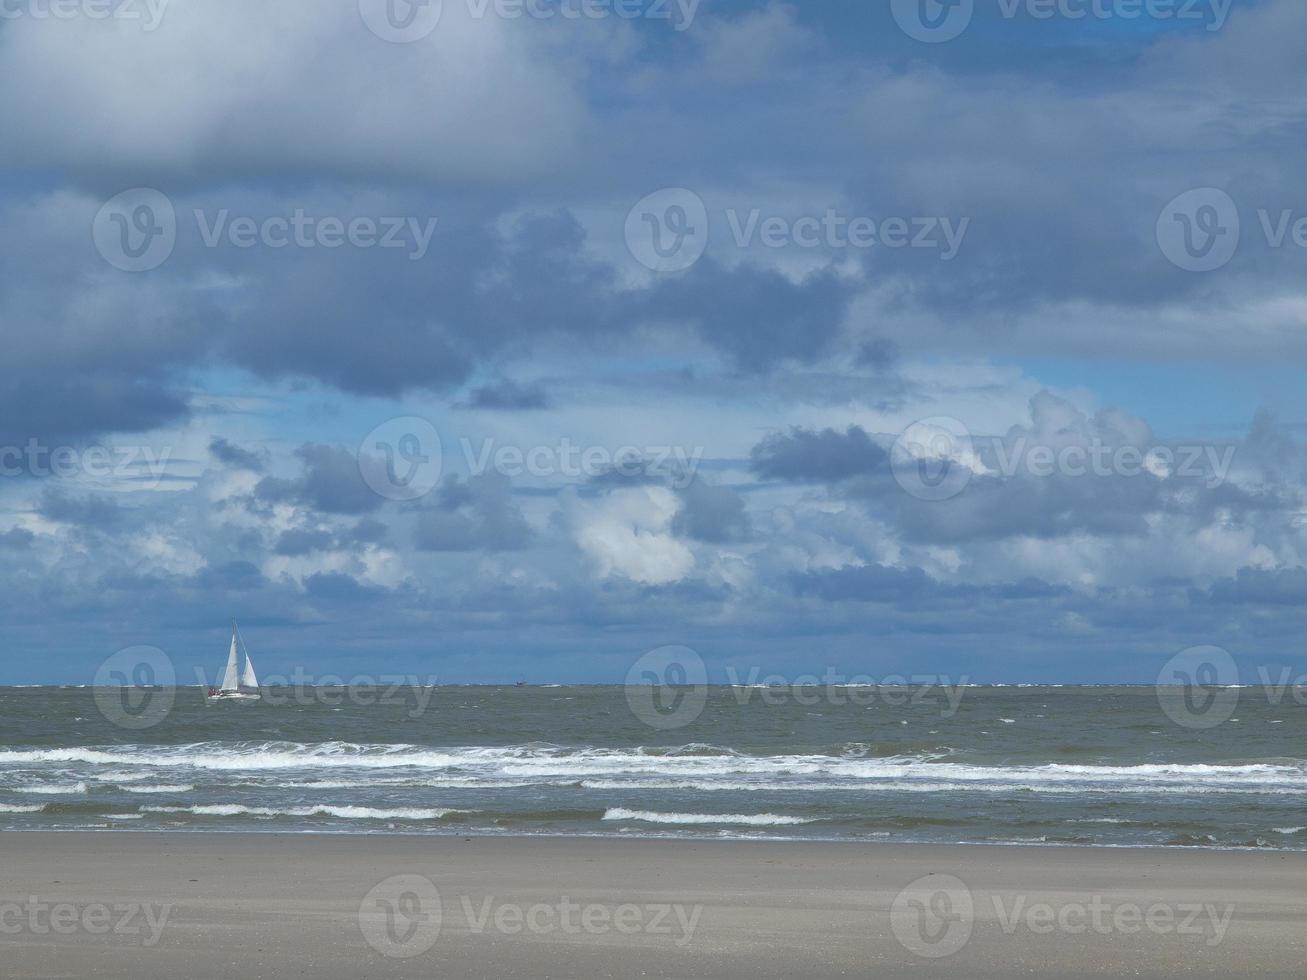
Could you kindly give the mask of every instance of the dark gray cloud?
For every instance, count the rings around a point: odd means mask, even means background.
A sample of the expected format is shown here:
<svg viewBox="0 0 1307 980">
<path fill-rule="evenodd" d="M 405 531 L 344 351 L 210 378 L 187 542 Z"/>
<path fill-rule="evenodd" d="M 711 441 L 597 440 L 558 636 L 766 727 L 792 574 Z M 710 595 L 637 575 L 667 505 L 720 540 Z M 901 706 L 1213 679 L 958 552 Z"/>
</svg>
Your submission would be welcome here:
<svg viewBox="0 0 1307 980">
<path fill-rule="evenodd" d="M 257 566 L 250 562 L 237 560 L 208 566 L 197 576 L 197 583 L 203 588 L 225 591 L 244 592 L 259 589 L 265 586 L 267 581 Z"/>
<path fill-rule="evenodd" d="M 901 354 L 899 346 L 895 341 L 880 338 L 863 341 L 859 346 L 856 361 L 859 366 L 869 367 L 877 371 L 886 371 L 893 367 L 899 359 Z"/>
<path fill-rule="evenodd" d="M 0 534 L 0 548 L 15 551 L 27 550 L 37 538 L 34 533 L 24 528 L 16 527 Z"/>
<path fill-rule="evenodd" d="M 517 411 L 538 410 L 550 407 L 550 400 L 544 388 L 536 384 L 527 385 L 516 383 L 509 379 L 474 388 L 465 402 L 460 403 L 459 407 L 471 409 L 502 411 Z"/>
<path fill-rule="evenodd" d="M 751 373 L 765 371 L 787 361 L 812 362 L 828 351 L 841 332 L 846 312 L 855 292 L 854 284 L 830 271 L 815 272 L 797 283 L 779 272 L 749 264 L 726 269 L 707 256 L 685 274 L 658 283 L 644 296 L 637 297 L 635 307 L 647 321 L 687 324 L 695 329 L 703 340 L 729 355 L 740 368 Z"/>
<path fill-rule="evenodd" d="M 387 525 L 379 521 L 363 518 L 345 532 L 344 538 L 349 542 L 363 544 L 380 544 L 386 540 L 389 533 Z"/>
<path fill-rule="evenodd" d="M 214 458 L 228 467 L 262 473 L 266 466 L 268 455 L 243 448 L 222 437 L 215 436 L 209 442 L 209 452 Z"/>
<path fill-rule="evenodd" d="M 673 529 L 676 533 L 702 541 L 714 543 L 724 543 L 748 539 L 751 533 L 751 525 L 741 496 L 729 487 L 710 485 L 702 477 L 698 477 L 680 492 L 681 507 L 673 521 Z"/>
<path fill-rule="evenodd" d="M 965 541 L 996 540 L 1022 535 L 1050 538 L 1079 533 L 1111 536 L 1147 534 L 1149 514 L 1178 504 L 1159 479 L 1147 474 L 1129 478 L 1092 478 L 1060 475 L 1009 479 L 975 476 L 959 496 L 943 501 L 920 500 L 897 488 L 876 490 L 882 500 L 888 492 L 890 505 L 897 507 L 898 527 L 909 540 L 932 543 L 957 543 Z"/>
<path fill-rule="evenodd" d="M 497 473 L 487 473 L 465 481 L 456 475 L 444 479 L 435 506 L 420 512 L 414 535 L 415 546 L 426 551 L 510 551 L 525 548 L 534 536 L 521 511 L 513 501 L 511 480 Z"/>
<path fill-rule="evenodd" d="M 369 487 L 362 478 L 355 454 L 337 447 L 309 444 L 299 448 L 296 453 L 303 465 L 302 475 L 293 479 L 266 477 L 256 486 L 255 497 L 265 503 L 290 502 L 299 503 L 328 514 L 359 515 L 377 510 L 385 500 Z"/>
<path fill-rule="evenodd" d="M 364 585 L 348 574 L 333 572 L 331 573 L 319 573 L 309 576 L 305 581 L 306 592 L 313 598 L 330 602 L 343 601 L 362 601 L 379 595 L 379 590 Z"/>
<path fill-rule="evenodd" d="M 750 450 L 751 468 L 762 478 L 801 483 L 832 483 L 872 473 L 888 473 L 888 453 L 859 426 L 853 424 L 843 434 L 829 428 L 820 432 L 796 427 L 785 433 L 771 433 Z"/>
<path fill-rule="evenodd" d="M 123 508 L 109 498 L 97 495 L 78 496 L 58 489 L 46 488 L 40 499 L 38 513 L 50 520 L 94 530 L 106 530 L 120 526 L 127 516 Z"/>
<path fill-rule="evenodd" d="M 1234 577 L 1213 583 L 1211 587 L 1196 597 L 1199 601 L 1209 601 L 1225 605 L 1286 606 L 1300 607 L 1307 602 L 1307 568 L 1299 567 L 1275 570 L 1267 569 L 1240 568 Z"/>
<path fill-rule="evenodd" d="M 301 556 L 328 549 L 333 545 L 334 537 L 331 532 L 324 530 L 292 529 L 282 533 L 276 541 L 275 553 L 285 556 Z"/>
</svg>

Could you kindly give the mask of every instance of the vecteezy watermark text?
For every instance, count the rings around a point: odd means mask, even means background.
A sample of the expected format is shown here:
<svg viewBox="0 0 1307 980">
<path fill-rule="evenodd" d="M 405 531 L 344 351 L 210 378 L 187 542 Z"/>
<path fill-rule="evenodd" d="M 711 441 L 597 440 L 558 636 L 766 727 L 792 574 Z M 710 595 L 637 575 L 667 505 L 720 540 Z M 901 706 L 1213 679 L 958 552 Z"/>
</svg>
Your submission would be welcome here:
<svg viewBox="0 0 1307 980">
<path fill-rule="evenodd" d="M 664 477 L 672 488 L 683 489 L 691 483 L 706 450 L 703 446 L 688 447 L 667 445 L 643 446 L 626 445 L 614 448 L 598 445 L 579 445 L 564 437 L 552 445 L 540 444 L 525 448 L 514 445 L 499 445 L 492 437 L 475 442 L 462 437 L 459 442 L 467 469 L 474 476 L 495 472 L 505 476 L 560 477 L 576 479 L 610 476 L 632 478 L 653 475 Z"/>
<path fill-rule="evenodd" d="M 0 901 L 0 935 L 14 936 L 26 933 L 32 935 L 70 935 L 78 933 L 132 937 L 145 947 L 154 947 L 159 942 L 173 908 L 171 904 L 135 903 L 82 903 L 42 901 L 38 896 L 28 896 L 24 902 Z"/>
<path fill-rule="evenodd" d="M 295 667 L 289 675 L 269 674 L 260 679 L 259 691 L 263 702 L 270 706 L 315 706 L 338 707 L 346 704 L 358 707 L 408 707 L 407 717 L 420 718 L 427 711 L 436 692 L 438 680 L 434 674 L 423 678 L 413 674 L 356 675 L 348 679 L 335 675 L 311 675 L 301 667 Z M 205 670 L 197 667 L 194 672 L 197 682 L 206 689 L 214 686 Z"/>
<path fill-rule="evenodd" d="M 897 483 L 912 496 L 931 501 L 947 500 L 963 492 L 974 477 L 981 475 L 1008 480 L 1019 478 L 1143 478 L 1193 480 L 1213 490 L 1227 482 L 1239 447 L 1232 444 L 1142 445 L 1113 443 L 1094 437 L 1063 445 L 1051 445 L 1029 435 L 980 437 L 972 435 L 960 420 L 940 416 L 913 422 L 896 438 L 889 451 L 889 463 Z"/>
<path fill-rule="evenodd" d="M 1288 701 L 1299 707 L 1307 707 L 1307 675 L 1290 667 L 1261 664 L 1255 670 L 1256 683 L 1246 682 L 1233 656 L 1225 649 L 1211 644 L 1187 647 L 1170 658 L 1158 672 L 1155 687 L 1157 699 L 1164 713 L 1179 726 L 1193 730 L 1210 729 L 1234 720 L 1234 714 L 1240 704 L 1264 703 L 1268 707 L 1277 707 Z"/>
<path fill-rule="evenodd" d="M 1010 936 L 1021 934 L 1082 936 L 1090 933 L 1104 937 L 1145 933 L 1199 942 L 1210 949 L 1222 944 L 1236 911 L 1232 903 L 1119 901 L 1094 893 L 1082 900 L 1032 901 L 1028 894 L 990 894 L 988 903 L 978 901 L 967 884 L 952 874 L 931 874 L 915 880 L 898 893 L 890 908 L 890 928 L 902 947 L 923 958 L 938 959 L 956 954 L 969 942 L 978 925 L 995 925 L 1002 934 Z"/>
<path fill-rule="evenodd" d="M 866 706 L 877 703 L 895 707 L 910 706 L 942 707 L 941 717 L 953 717 L 957 712 L 969 681 L 967 676 L 960 677 L 955 683 L 948 675 L 887 675 L 879 679 L 864 675 L 847 676 L 829 665 L 820 675 L 808 674 L 792 678 L 775 675 L 761 676 L 760 668 L 752 667 L 743 677 L 733 665 L 725 670 L 736 704 L 745 705 L 756 699 L 769 707 L 790 704 L 813 706 L 820 704 Z"/>
<path fill-rule="evenodd" d="M 1184 192 L 1167 203 L 1158 218 L 1155 231 L 1157 242 L 1164 256 L 1174 265 L 1186 271 L 1200 273 L 1213 272 L 1226 266 L 1235 256 L 1246 239 L 1260 237 L 1264 247 L 1275 250 L 1294 248 L 1307 254 L 1307 212 L 1293 208 L 1258 208 L 1255 212 L 1255 235 L 1244 235 L 1250 224 L 1240 206 L 1230 194 L 1220 188 L 1202 187 Z"/>
<path fill-rule="evenodd" d="M 704 906 L 673 903 L 581 903 L 562 895 L 557 901 L 533 903 L 529 905 L 500 901 L 492 894 L 475 901 L 469 896 L 461 896 L 459 905 L 472 935 L 480 935 L 490 932 L 506 935 L 530 934 L 535 935 L 644 935 L 669 937 L 675 946 L 682 948 L 691 942 Z"/>
<path fill-rule="evenodd" d="M 637 659 L 628 670 L 624 684 L 625 698 L 632 713 L 637 719 L 655 730 L 668 731 L 685 727 L 698 719 L 706 704 L 708 692 L 706 664 L 697 652 L 687 646 L 667 645 L 650 650 Z"/>
<path fill-rule="evenodd" d="M 311 213 L 300 207 L 286 213 L 260 216 L 234 214 L 227 208 L 207 210 L 199 208 L 191 210 L 199 242 L 204 248 L 263 249 L 369 249 L 401 250 L 410 261 L 422 260 L 429 251 L 439 218 L 393 215 L 342 215 Z M 99 254 L 113 267 L 130 272 L 145 272 L 159 267 L 173 254 L 183 224 L 170 197 L 155 189 L 142 187 L 124 191 L 104 203 L 92 222 L 92 237 Z"/>
<path fill-rule="evenodd" d="M 544 21 L 597 21 L 609 19 L 665 21 L 677 32 L 688 30 L 695 18 L 701 0 L 463 0 L 467 17 L 472 20 L 483 20 L 491 17 L 511 21 L 525 19 Z M 384 41 L 399 44 L 413 43 L 430 36 L 439 24 L 446 4 L 454 0 L 358 0 L 360 16 L 369 30 Z"/>
<path fill-rule="evenodd" d="M 881 703 L 891 707 L 934 707 L 947 719 L 957 714 L 970 678 L 961 676 L 956 681 L 946 675 L 887 675 L 878 679 L 867 675 L 845 675 L 833 667 L 826 667 L 822 673 L 787 677 L 777 674 L 763 675 L 761 668 L 755 666 L 743 671 L 733 665 L 725 667 L 725 676 L 730 698 L 741 707 L 756 701 L 770 707 L 786 705 L 814 706 L 819 704 L 865 706 Z M 624 684 L 624 694 L 632 714 L 645 725 L 660 731 L 670 731 L 694 724 L 706 707 L 709 691 L 707 665 L 694 649 L 680 645 L 667 645 L 646 652 L 629 667 Z"/>
<path fill-rule="evenodd" d="M 940 216 L 875 216 L 844 213 L 831 207 L 818 214 L 797 215 L 766 213 L 760 208 L 727 208 L 714 221 L 701 197 L 691 189 L 675 187 L 665 188 L 645 196 L 629 210 L 623 231 L 630 254 L 641 264 L 654 272 L 679 272 L 688 269 L 702 257 L 708 245 L 712 226 L 729 230 L 729 240 L 738 250 L 758 247 L 776 250 L 784 248 L 839 250 L 881 248 L 931 250 L 943 261 L 950 261 L 959 253 L 971 223 L 969 218 Z"/>
<path fill-rule="evenodd" d="M 704 446 L 662 445 L 623 445 L 615 447 L 578 443 L 565 436 L 553 443 L 526 446 L 502 442 L 492 437 L 477 439 L 461 437 L 457 443 L 463 469 L 473 478 L 492 473 L 511 478 L 587 480 L 592 479 L 659 479 L 675 490 L 685 489 L 693 482 L 706 451 Z M 413 415 L 391 419 L 373 429 L 359 444 L 357 456 L 363 480 L 377 493 L 387 499 L 409 501 L 424 497 L 438 487 L 447 459 L 440 435 L 430 421 Z"/>
<path fill-rule="evenodd" d="M 1044 22 L 1060 19 L 1075 22 L 1088 20 L 1133 22 L 1143 20 L 1198 24 L 1211 33 L 1225 26 L 1234 0 L 997 0 L 997 13 L 1002 20 L 1012 21 L 1021 18 Z M 941 43 L 956 39 L 968 29 L 976 13 L 976 0 L 891 0 L 891 11 L 900 28 L 911 38 L 928 43 Z"/>
<path fill-rule="evenodd" d="M 159 27 L 170 0 L 0 0 L 0 20 L 70 21 L 79 19 L 129 21 L 139 22 L 143 32 L 152 32 Z"/>
<path fill-rule="evenodd" d="M 139 731 L 154 727 L 169 718 L 176 699 L 176 671 L 172 660 L 161 648 L 145 645 L 136 645 L 119 650 L 102 662 L 93 678 L 93 697 L 99 711 L 110 723 L 131 731 Z"/>
<path fill-rule="evenodd" d="M 703 912 L 703 905 L 661 902 L 583 902 L 566 895 L 527 904 L 502 900 L 493 894 L 460 895 L 447 906 L 432 880 L 414 873 L 389 877 L 373 888 L 361 903 L 358 914 L 359 927 L 369 945 L 386 957 L 406 959 L 424 954 L 436 944 L 444 922 L 460 913 L 467 931 L 472 936 L 498 935 L 577 936 L 641 935 L 664 938 L 680 949 L 691 943 Z"/>
<path fill-rule="evenodd" d="M 286 216 L 278 215 L 266 217 L 234 216 L 225 208 L 209 213 L 197 208 L 193 212 L 204 246 L 213 249 L 227 243 L 236 248 L 247 249 L 261 246 L 274 249 L 290 247 L 331 249 L 347 246 L 360 249 L 407 249 L 409 259 L 419 260 L 427 254 L 438 223 L 435 217 L 421 219 L 411 216 L 358 216 L 350 218 L 311 215 L 298 207 Z"/>
<path fill-rule="evenodd" d="M 49 446 L 32 437 L 25 445 L 0 446 L 0 477 L 22 477 L 70 479 L 80 477 L 104 480 L 110 479 L 135 480 L 143 487 L 142 473 L 149 479 L 149 486 L 157 486 L 163 476 L 172 453 L 172 447 L 155 448 L 147 446 L 113 446 L 95 445 L 79 447 L 65 445 Z"/>
</svg>

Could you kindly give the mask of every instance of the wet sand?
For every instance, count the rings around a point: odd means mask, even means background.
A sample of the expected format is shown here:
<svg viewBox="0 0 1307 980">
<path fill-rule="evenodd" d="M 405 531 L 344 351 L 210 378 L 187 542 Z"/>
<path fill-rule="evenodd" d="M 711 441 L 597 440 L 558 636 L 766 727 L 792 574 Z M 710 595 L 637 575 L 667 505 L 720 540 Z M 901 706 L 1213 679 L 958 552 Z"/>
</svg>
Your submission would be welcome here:
<svg viewBox="0 0 1307 980">
<path fill-rule="evenodd" d="M 0 977 L 229 978 L 550 977 L 878 977 L 1301 977 L 1307 957 L 1307 854 L 1186 850 L 590 839 L 173 833 L 11 833 L 0 834 Z"/>
</svg>

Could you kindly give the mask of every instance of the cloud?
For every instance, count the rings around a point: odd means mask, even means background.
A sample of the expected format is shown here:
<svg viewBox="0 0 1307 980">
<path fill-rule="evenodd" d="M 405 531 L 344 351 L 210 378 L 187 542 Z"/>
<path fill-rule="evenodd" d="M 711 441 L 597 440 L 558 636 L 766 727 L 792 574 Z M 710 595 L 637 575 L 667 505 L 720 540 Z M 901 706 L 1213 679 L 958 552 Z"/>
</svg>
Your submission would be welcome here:
<svg viewBox="0 0 1307 980">
<path fill-rule="evenodd" d="M 306 591 L 313 598 L 330 602 L 363 600 L 377 595 L 377 590 L 364 585 L 348 574 L 336 572 L 311 574 L 304 582 Z"/>
<path fill-rule="evenodd" d="M 268 7 L 254 0 L 229 0 L 223 3 L 175 2 L 168 5 L 159 28 L 150 32 L 120 21 L 80 17 L 58 21 L 28 17 L 5 21 L 0 72 L 47 93 L 60 112 L 43 112 L 13 100 L 0 109 L 0 129 L 28 134 L 22 142 L 7 141 L 2 156 L 10 167 L 44 167 L 92 181 L 180 182 L 292 171 L 316 177 L 508 181 L 558 168 L 573 154 L 587 114 L 576 81 L 529 22 L 492 17 L 475 20 L 462 5 L 447 5 L 437 30 L 420 44 L 394 46 L 369 33 L 355 4 L 325 7 L 299 2 Z"/>
<path fill-rule="evenodd" d="M 816 272 L 796 282 L 776 271 L 749 264 L 724 269 L 708 256 L 682 276 L 655 284 L 635 305 L 645 319 L 682 324 L 693 328 L 707 343 L 729 355 L 742 370 L 760 373 L 788 360 L 810 363 L 829 350 L 842 329 L 846 311 L 855 291 L 852 284 L 829 271 Z"/>
<path fill-rule="evenodd" d="M 518 676 L 527 655 L 586 679 L 622 679 L 611 658 L 672 641 L 701 643 L 706 656 L 792 659 L 813 645 L 862 665 L 869 635 L 932 669 L 973 661 L 1065 678 L 1134 671 L 1153 654 L 1226 637 L 1288 650 L 1301 634 L 1307 471 L 1287 372 L 1307 360 L 1301 248 L 1268 246 L 1255 210 L 1300 207 L 1306 6 L 1294 0 L 1239 4 L 1220 32 L 1167 24 L 1026 23 L 979 10 L 967 39 L 928 51 L 899 32 L 885 5 L 745 3 L 700 9 L 693 25 L 481 18 L 451 3 L 431 38 L 392 46 L 369 34 L 356 5 L 171 2 L 157 31 L 86 18 L 0 23 L 0 75 L 41 97 L 0 105 L 0 167 L 0 333 L 5 337 L 6 383 L 0 386 L 0 446 L 175 445 L 167 481 L 2 479 L 1 608 L 24 656 L 91 676 L 108 622 L 176 652 L 220 647 L 227 615 L 262 624 L 285 655 L 403 657 L 438 619 L 464 677 Z M 449 452 L 444 483 L 421 501 L 389 502 L 367 488 L 352 450 L 359 434 L 401 413 L 436 418 L 447 443 L 703 448 L 692 483 L 646 459 L 588 478 L 467 477 Z M 819 217 L 968 222 L 952 259 L 929 247 L 737 244 L 729 219 Z M 1244 235 L 1228 267 L 1207 275 L 1177 269 L 1156 245 L 1156 218 L 1178 192 L 1205 185 L 1224 187 L 1240 204 Z M 950 501 L 920 501 L 896 483 L 886 451 L 913 419 L 953 415 L 976 436 L 969 484 Z M 131 275 L 104 262 L 89 231 L 106 198 L 137 185 L 158 187 L 178 217 L 176 248 L 159 268 Z M 344 222 L 390 215 L 433 231 L 421 250 L 205 242 L 214 221 L 284 219 L 297 213 Z M 623 231 L 633 203 L 674 185 L 699 194 L 709 215 L 708 250 L 689 270 L 654 275 L 631 256 Z M 1033 450 L 1170 447 L 1185 439 L 1235 456 L 1220 477 L 1207 457 L 1193 477 L 1158 464 L 1131 475 L 1033 474 L 1024 465 Z"/>
<path fill-rule="evenodd" d="M 356 458 L 352 453 L 337 447 L 308 444 L 297 449 L 296 454 L 303 465 L 302 474 L 295 479 L 283 479 L 269 476 L 260 481 L 255 490 L 255 497 L 264 503 L 294 502 L 328 514 L 358 515 L 373 512 L 385 501 L 363 481 Z"/>
<path fill-rule="evenodd" d="M 478 387 L 471 392 L 467 400 L 459 405 L 460 408 L 500 411 L 517 411 L 538 410 L 550 407 L 550 402 L 546 391 L 538 385 L 524 385 L 508 380 L 504 380 L 495 383 Z"/>
<path fill-rule="evenodd" d="M 94 495 L 76 496 L 47 486 L 40 499 L 38 510 L 41 516 L 58 523 L 74 525 L 89 529 L 112 529 L 122 524 L 127 516 L 122 508 L 110 499 Z"/>
<path fill-rule="evenodd" d="M 829 427 L 819 432 L 796 427 L 788 433 L 771 433 L 752 448 L 750 455 L 750 467 L 761 477 L 800 483 L 811 482 L 835 482 L 857 476 L 888 471 L 888 453 L 859 426 L 853 424 L 842 434 Z"/>
<path fill-rule="evenodd" d="M 725 543 L 747 539 L 751 533 L 750 522 L 741 496 L 729 487 L 711 485 L 702 478 L 698 477 L 680 492 L 681 506 L 673 521 L 673 530 L 678 534 L 709 543 Z"/>
<path fill-rule="evenodd" d="M 666 488 L 649 486 L 614 490 L 594 503 L 576 502 L 573 533 L 576 543 L 595 565 L 601 577 L 620 576 L 645 585 L 667 585 L 680 581 L 690 573 L 695 563 L 694 554 L 672 534 L 672 524 L 678 510 L 676 496 Z"/>
<path fill-rule="evenodd" d="M 243 469 L 255 472 L 262 472 L 266 466 L 266 455 L 242 448 L 225 438 L 214 436 L 209 443 L 209 452 L 213 457 L 226 466 L 236 469 Z"/>
<path fill-rule="evenodd" d="M 446 477 L 439 490 L 436 507 L 423 510 L 417 521 L 414 540 L 417 547 L 429 551 L 511 551 L 525 548 L 534 536 L 520 509 L 513 503 L 511 479 L 494 472 L 464 480 L 456 475 Z"/>
<path fill-rule="evenodd" d="M 0 548 L 13 551 L 20 551 L 30 548 L 37 536 L 29 530 L 19 527 L 14 527 L 0 533 Z"/>
<path fill-rule="evenodd" d="M 277 554 L 290 557 L 305 555 L 330 548 L 335 538 L 330 532 L 325 530 L 292 529 L 284 532 L 278 538 L 275 548 Z"/>
<path fill-rule="evenodd" d="M 266 580 L 257 566 L 247 561 L 231 561 L 208 566 L 197 577 L 198 584 L 205 588 L 226 591 L 246 592 L 262 588 L 266 584 Z"/>
<path fill-rule="evenodd" d="M 1307 599 L 1307 568 L 1299 566 L 1294 568 L 1273 569 L 1240 568 L 1234 577 L 1214 582 L 1205 594 L 1201 594 L 1196 598 L 1224 605 L 1277 606 L 1301 606 Z"/>
<path fill-rule="evenodd" d="M 856 362 L 859 366 L 869 367 L 879 372 L 887 371 L 900 359 L 900 346 L 894 341 L 881 338 L 877 338 L 862 342 L 859 346 Z"/>
</svg>

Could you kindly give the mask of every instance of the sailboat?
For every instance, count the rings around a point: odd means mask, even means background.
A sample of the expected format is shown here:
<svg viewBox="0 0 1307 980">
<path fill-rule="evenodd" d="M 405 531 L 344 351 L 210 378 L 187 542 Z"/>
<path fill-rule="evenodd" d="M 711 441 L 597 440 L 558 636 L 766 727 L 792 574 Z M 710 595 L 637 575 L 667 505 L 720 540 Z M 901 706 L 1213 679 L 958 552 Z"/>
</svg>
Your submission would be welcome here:
<svg viewBox="0 0 1307 980">
<path fill-rule="evenodd" d="M 232 635 L 228 658 L 220 687 L 215 689 L 211 688 L 206 696 L 210 700 L 257 700 L 261 698 L 257 677 L 248 650 L 239 634 L 235 621 L 232 623 Z M 238 640 L 245 657 L 243 672 L 238 670 Z"/>
</svg>

